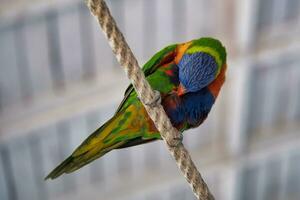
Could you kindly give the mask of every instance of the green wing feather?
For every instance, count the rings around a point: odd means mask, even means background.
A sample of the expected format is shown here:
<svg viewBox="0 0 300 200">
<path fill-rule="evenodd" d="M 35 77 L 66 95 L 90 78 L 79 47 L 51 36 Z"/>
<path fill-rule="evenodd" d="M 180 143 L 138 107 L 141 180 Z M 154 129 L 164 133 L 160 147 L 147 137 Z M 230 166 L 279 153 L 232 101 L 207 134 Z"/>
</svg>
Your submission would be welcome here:
<svg viewBox="0 0 300 200">
<path fill-rule="evenodd" d="M 113 117 L 93 133 L 64 161 L 51 172 L 45 179 L 54 179 L 65 173 L 70 173 L 80 168 L 105 154 L 113 149 L 122 148 L 148 142 L 160 138 L 160 134 L 157 131 L 138 98 L 131 84 L 126 90 L 124 98 Z M 144 65 L 143 70 L 146 77 L 151 86 L 155 89 L 162 92 L 168 92 L 172 90 L 174 86 L 171 83 L 169 77 L 167 77 L 163 70 L 167 70 L 168 68 L 157 70 L 162 63 L 166 63 L 170 60 L 174 59 L 175 50 L 177 46 L 175 43 L 175 45 L 171 45 L 163 49 L 157 53 Z"/>
<path fill-rule="evenodd" d="M 149 61 L 145 63 L 142 69 L 146 77 L 150 75 L 156 70 L 158 66 L 160 66 L 161 61 L 168 55 L 171 54 L 175 54 L 175 50 L 177 46 L 177 44 L 173 44 L 166 47 L 155 54 Z M 117 114 L 122 108 L 125 102 L 128 98 L 131 93 L 134 92 L 134 89 L 131 83 L 126 90 L 122 101 L 116 111 Z"/>
<path fill-rule="evenodd" d="M 171 53 L 175 53 L 175 50 L 177 46 L 177 44 L 172 44 L 174 45 L 170 45 L 161 50 L 152 57 L 143 67 L 143 69 L 145 76 L 147 76 L 153 73 L 159 65 L 159 64 L 167 55 Z"/>
</svg>

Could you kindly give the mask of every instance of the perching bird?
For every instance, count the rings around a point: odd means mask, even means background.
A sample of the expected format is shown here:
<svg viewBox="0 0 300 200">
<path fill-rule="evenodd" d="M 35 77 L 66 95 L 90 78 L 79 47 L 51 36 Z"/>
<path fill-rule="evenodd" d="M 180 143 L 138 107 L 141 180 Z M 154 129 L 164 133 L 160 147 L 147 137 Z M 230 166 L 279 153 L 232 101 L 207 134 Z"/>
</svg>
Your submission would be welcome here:
<svg viewBox="0 0 300 200">
<path fill-rule="evenodd" d="M 181 132 L 191 128 L 197 127 L 205 120 L 213 105 L 225 80 L 226 62 L 226 50 L 219 40 L 211 38 L 201 38 L 182 44 L 176 44 L 168 46 L 157 53 L 144 65 L 143 71 L 152 88 L 160 92 L 162 99 L 162 104 L 173 125 Z M 45 179 L 54 179 L 65 173 L 70 173 L 80 168 L 114 149 L 118 149 L 141 144 L 160 139 L 161 137 L 155 126 L 138 98 L 136 93 L 131 84 L 126 90 L 124 98 L 113 117 L 89 136 L 71 155 L 51 172 Z"/>
</svg>

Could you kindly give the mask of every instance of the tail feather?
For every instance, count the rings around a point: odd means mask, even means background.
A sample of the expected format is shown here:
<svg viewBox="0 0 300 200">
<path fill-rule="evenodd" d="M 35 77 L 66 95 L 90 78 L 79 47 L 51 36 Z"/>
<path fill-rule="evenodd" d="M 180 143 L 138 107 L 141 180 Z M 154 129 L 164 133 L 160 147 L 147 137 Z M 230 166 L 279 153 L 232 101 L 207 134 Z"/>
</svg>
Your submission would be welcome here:
<svg viewBox="0 0 300 200">
<path fill-rule="evenodd" d="M 101 149 L 97 146 L 93 149 L 84 153 L 79 156 L 74 156 L 73 154 L 70 156 L 59 165 L 51 172 L 45 178 L 45 180 L 50 179 L 54 179 L 66 173 L 66 174 L 71 173 L 95 160 L 99 158 L 113 149 L 118 148 L 118 147 L 123 145 L 125 143 L 123 142 L 119 142 L 105 149 Z"/>
<path fill-rule="evenodd" d="M 66 173 L 66 174 L 71 173 L 84 166 L 96 159 L 104 155 L 104 154 L 108 152 L 106 150 L 103 154 L 102 152 L 96 154 L 90 155 L 86 155 L 84 154 L 78 157 L 73 157 L 72 155 L 70 156 L 59 165 L 51 172 L 45 178 L 45 180 L 50 179 L 54 179 Z"/>
<path fill-rule="evenodd" d="M 94 160 L 102 156 L 106 153 L 109 152 L 101 147 L 101 140 L 99 144 L 91 144 L 91 140 L 97 135 L 101 134 L 105 131 L 110 131 L 105 129 L 106 126 L 112 119 L 106 123 L 99 128 L 88 137 L 73 153 L 53 170 L 45 177 L 45 180 L 50 179 L 54 179 L 66 173 L 70 173 L 80 168 Z"/>
<path fill-rule="evenodd" d="M 112 130 L 117 126 L 119 122 L 123 117 L 122 113 L 118 113 L 112 118 L 99 128 L 93 133 L 73 152 L 71 156 L 70 156 L 59 165 L 51 172 L 45 178 L 45 180 L 50 179 L 54 179 L 66 173 L 70 173 L 84 166 L 114 149 L 119 148 L 124 145 L 128 141 L 124 140 L 118 142 L 113 136 L 110 141 L 105 141 L 110 135 Z"/>
<path fill-rule="evenodd" d="M 46 176 L 44 180 L 50 179 L 54 179 L 65 173 L 67 173 L 67 169 L 72 165 L 73 157 L 71 156 L 69 157 L 65 160 L 51 172 Z"/>
</svg>

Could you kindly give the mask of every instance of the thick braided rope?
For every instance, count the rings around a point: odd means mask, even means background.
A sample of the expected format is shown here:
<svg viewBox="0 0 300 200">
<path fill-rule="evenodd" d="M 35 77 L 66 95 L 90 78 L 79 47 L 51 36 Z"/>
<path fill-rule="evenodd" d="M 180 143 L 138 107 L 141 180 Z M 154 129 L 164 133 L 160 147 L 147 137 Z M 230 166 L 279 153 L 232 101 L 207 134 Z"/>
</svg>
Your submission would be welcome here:
<svg viewBox="0 0 300 200">
<path fill-rule="evenodd" d="M 139 66 L 135 57 L 129 47 L 124 37 L 118 28 L 115 21 L 111 15 L 106 3 L 102 0 L 86 0 L 86 3 L 91 12 L 96 18 L 100 25 L 117 59 L 126 72 L 126 73 L 137 93 L 140 99 L 159 132 L 167 145 L 168 149 L 175 159 L 178 166 L 188 182 L 191 186 L 194 193 L 197 198 L 203 200 L 213 200 L 214 198 L 210 192 L 206 184 L 202 178 L 191 158 L 188 152 L 182 144 L 182 135 L 177 129 L 173 127 L 169 119 L 160 103 L 160 93 L 154 91 L 146 80 L 144 74 Z"/>
</svg>

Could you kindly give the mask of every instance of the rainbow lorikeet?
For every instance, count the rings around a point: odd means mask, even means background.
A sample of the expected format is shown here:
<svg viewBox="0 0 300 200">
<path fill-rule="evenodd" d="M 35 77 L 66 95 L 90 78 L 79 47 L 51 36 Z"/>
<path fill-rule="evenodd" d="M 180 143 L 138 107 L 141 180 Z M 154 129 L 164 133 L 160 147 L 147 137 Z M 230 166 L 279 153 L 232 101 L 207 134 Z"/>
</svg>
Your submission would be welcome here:
<svg viewBox="0 0 300 200">
<path fill-rule="evenodd" d="M 188 129 L 199 126 L 207 117 L 214 103 L 225 80 L 226 62 L 226 50 L 219 40 L 211 38 L 200 38 L 186 43 L 170 45 L 166 47 L 154 55 L 143 67 L 143 71 L 152 88 L 160 92 L 162 99 L 162 104 L 174 127 L 182 132 Z M 126 90 L 124 98 L 113 117 L 89 136 L 71 155 L 51 172 L 46 178 L 54 179 L 65 173 L 70 173 L 80 168 L 114 149 L 118 149 L 141 144 L 160 139 L 161 137 L 155 126 L 138 98 L 136 93 L 131 84 Z"/>
</svg>

